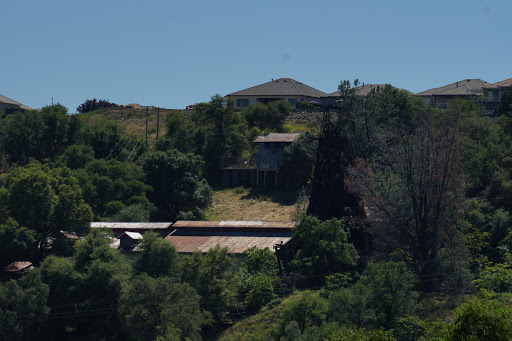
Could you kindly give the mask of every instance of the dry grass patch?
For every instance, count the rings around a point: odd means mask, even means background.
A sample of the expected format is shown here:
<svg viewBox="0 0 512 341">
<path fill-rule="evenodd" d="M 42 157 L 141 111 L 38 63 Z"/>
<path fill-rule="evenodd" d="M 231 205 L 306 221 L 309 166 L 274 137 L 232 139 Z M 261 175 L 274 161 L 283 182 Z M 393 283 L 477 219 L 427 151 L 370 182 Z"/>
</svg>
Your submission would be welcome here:
<svg viewBox="0 0 512 341">
<path fill-rule="evenodd" d="M 291 220 L 291 215 L 296 212 L 295 196 L 293 192 L 271 191 L 257 191 L 241 188 L 227 189 L 215 191 L 213 197 L 213 203 L 206 215 L 207 220 L 238 220 L 285 221 Z"/>
</svg>

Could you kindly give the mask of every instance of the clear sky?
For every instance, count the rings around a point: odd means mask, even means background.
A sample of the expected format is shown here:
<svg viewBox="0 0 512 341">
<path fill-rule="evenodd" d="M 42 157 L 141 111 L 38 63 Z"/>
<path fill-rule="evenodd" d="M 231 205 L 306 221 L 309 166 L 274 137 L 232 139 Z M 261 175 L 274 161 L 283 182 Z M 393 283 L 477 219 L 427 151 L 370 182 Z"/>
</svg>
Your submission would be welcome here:
<svg viewBox="0 0 512 341">
<path fill-rule="evenodd" d="M 110 0 L 5 0 L 0 7 L 0 60 L 2 67 L 0 93 L 35 109 L 50 104 L 52 96 L 74 113 L 77 106 L 89 98 L 107 99 L 118 104 L 136 103 L 169 108 L 183 108 L 187 105 L 208 100 L 214 94 L 226 94 L 282 77 L 289 77 L 328 93 L 336 90 L 341 80 L 357 78 L 364 83 L 388 83 L 415 93 L 468 78 L 479 78 L 492 83 L 512 77 L 512 36 L 510 26 L 512 10 L 512 1 L 465 1 L 369 0 L 365 1 L 239 0 L 234 1 Z"/>
</svg>

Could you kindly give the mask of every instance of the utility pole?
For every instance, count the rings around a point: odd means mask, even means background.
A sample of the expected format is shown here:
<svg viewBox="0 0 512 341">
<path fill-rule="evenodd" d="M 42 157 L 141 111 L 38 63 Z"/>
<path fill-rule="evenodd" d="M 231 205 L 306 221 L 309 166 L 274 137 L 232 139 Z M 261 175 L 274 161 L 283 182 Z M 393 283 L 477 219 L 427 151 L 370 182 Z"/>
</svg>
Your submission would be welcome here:
<svg viewBox="0 0 512 341">
<path fill-rule="evenodd" d="M 148 120 L 149 112 L 148 107 L 146 107 L 146 156 L 148 153 Z"/>
<path fill-rule="evenodd" d="M 159 119 L 160 113 L 160 109 L 158 106 L 157 111 L 157 125 L 156 140 L 158 140 L 159 134 Z"/>
</svg>

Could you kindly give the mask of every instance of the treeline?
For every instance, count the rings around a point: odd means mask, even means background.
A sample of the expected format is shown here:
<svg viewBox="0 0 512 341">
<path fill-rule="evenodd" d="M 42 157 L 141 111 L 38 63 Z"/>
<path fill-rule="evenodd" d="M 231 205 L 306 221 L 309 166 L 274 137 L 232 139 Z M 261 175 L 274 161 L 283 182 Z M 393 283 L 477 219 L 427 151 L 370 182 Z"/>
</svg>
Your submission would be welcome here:
<svg viewBox="0 0 512 341">
<path fill-rule="evenodd" d="M 299 210 L 290 246 L 293 257 L 287 268 L 280 267 L 271 251 L 250 249 L 244 262 L 237 265 L 224 249 L 216 248 L 203 255 L 178 256 L 172 245 L 151 234 L 145 234 L 140 256 L 131 260 L 112 248 L 107 234 L 96 231 L 77 243 L 62 238 L 60 231 L 86 232 L 90 219 L 130 221 L 200 219 L 211 201 L 211 184 L 218 178 L 218 158 L 225 156 L 246 156 L 254 152 L 251 140 L 265 131 L 284 131 L 283 120 L 289 108 L 282 102 L 253 106 L 239 113 L 231 101 L 215 95 L 209 103 L 199 104 L 190 115 L 169 114 L 166 124 L 168 132 L 147 156 L 137 146 L 120 160 L 111 155 L 123 139 L 130 139 L 116 124 L 86 124 L 59 105 L 7 116 L 0 123 L 0 147 L 4 174 L 0 178 L 0 261 L 2 266 L 16 260 L 32 260 L 37 268 L 21 278 L 0 285 L 0 332 L 4 339 L 47 339 L 84 336 L 126 339 L 199 339 L 227 319 L 233 321 L 254 312 L 282 307 L 276 326 L 266 331 L 272 339 L 349 339 L 359 340 L 460 339 L 490 335 L 490 339 L 511 339 L 510 308 L 502 293 L 512 291 L 511 247 L 512 173 L 512 107 L 502 102 L 500 118 L 487 117 L 482 107 L 470 101 L 455 102 L 445 111 L 426 106 L 422 100 L 387 86 L 358 98 L 348 81 L 339 86 L 344 101 L 339 113 L 332 115 L 332 124 L 338 125 L 349 143 L 343 153 L 344 180 L 350 193 L 355 196 L 366 215 L 353 217 L 347 209 L 339 206 L 339 218 L 322 221 Z M 287 149 L 288 167 L 306 181 L 311 177 L 316 147 L 313 139 L 302 138 Z M 459 296 L 477 293 L 479 298 L 463 304 L 455 311 L 452 324 L 436 320 L 426 312 L 434 294 L 447 295 L 450 309 L 460 304 Z M 295 289 L 317 290 L 290 301 L 280 301 Z"/>
<path fill-rule="evenodd" d="M 106 231 L 94 230 L 83 240 L 75 244 L 72 258 L 53 255 L 46 257 L 38 267 L 30 271 L 18 280 L 0 284 L 0 340 L 41 340 L 95 338 L 149 340 L 201 339 L 202 333 L 214 334 L 213 324 L 224 321 L 228 315 L 247 310 L 254 311 L 274 298 L 273 285 L 278 287 L 277 262 L 275 255 L 269 250 L 250 249 L 244 262 L 239 265 L 235 273 L 235 260 L 223 249 L 218 247 L 210 249 L 207 254 L 178 255 L 174 246 L 151 232 L 144 234 L 141 253 L 135 258 L 125 256 L 117 249 L 111 247 L 112 238 Z"/>
<path fill-rule="evenodd" d="M 251 141 L 263 131 L 281 131 L 290 107 L 283 101 L 252 107 L 242 112 L 235 112 L 232 101 L 215 95 L 210 102 L 199 104 L 192 114 L 185 117 L 174 111 L 167 116 L 166 124 L 168 133 L 156 143 L 155 147 L 147 156 L 135 137 L 129 135 L 118 125 L 110 121 L 85 122 L 80 115 L 69 115 L 66 108 L 59 104 L 45 107 L 40 111 L 32 110 L 11 114 L 0 120 L 0 164 L 3 172 L 0 176 L 0 246 L 0 269 L 14 260 L 29 260 L 37 264 L 49 254 L 68 255 L 72 252 L 62 236 L 62 231 L 82 235 L 87 232 L 89 221 L 174 221 L 180 219 L 201 220 L 212 201 L 211 185 L 220 181 L 219 159 L 224 156 L 239 156 L 252 154 L 255 149 Z M 302 162 L 302 143 L 290 150 L 291 163 Z M 311 169 L 312 159 L 311 153 L 306 161 Z M 304 181 L 311 175 L 310 171 L 303 175 Z"/>
</svg>

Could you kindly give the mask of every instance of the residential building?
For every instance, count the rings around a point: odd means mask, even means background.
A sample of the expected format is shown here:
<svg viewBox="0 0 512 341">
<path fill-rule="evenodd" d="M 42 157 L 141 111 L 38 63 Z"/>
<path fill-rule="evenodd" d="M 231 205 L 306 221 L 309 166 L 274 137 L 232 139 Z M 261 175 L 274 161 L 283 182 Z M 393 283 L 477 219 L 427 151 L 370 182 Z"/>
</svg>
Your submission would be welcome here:
<svg viewBox="0 0 512 341">
<path fill-rule="evenodd" d="M 321 105 L 323 97 L 327 97 L 327 94 L 314 88 L 290 78 L 280 78 L 275 80 L 232 93 L 231 93 L 226 96 L 234 99 L 236 108 L 245 108 L 252 104 L 261 103 L 265 104 L 271 101 L 280 100 L 286 100 L 294 109 L 300 102 L 307 101 Z"/>
<path fill-rule="evenodd" d="M 504 90 L 509 87 L 512 86 L 512 78 L 511 78 L 495 83 L 486 85 L 483 89 L 483 94 L 484 98 L 486 101 L 495 102 L 499 102 L 502 94 L 503 94 Z"/>
<path fill-rule="evenodd" d="M 480 79 L 466 79 L 440 87 L 435 88 L 418 93 L 415 95 L 422 97 L 428 105 L 431 105 L 440 108 L 447 108 L 452 101 L 457 98 L 468 99 L 476 98 L 483 95 L 484 89 L 489 83 Z"/>
<path fill-rule="evenodd" d="M 299 137 L 300 133 L 271 133 L 265 136 L 259 136 L 252 142 L 258 144 L 257 158 L 253 159 L 227 158 L 222 159 L 220 168 L 223 172 L 223 186 L 268 187 L 272 187 L 285 186 L 289 185 L 286 174 L 281 174 L 280 170 L 285 163 L 284 148 L 292 143 Z"/>
<path fill-rule="evenodd" d="M 28 110 L 32 108 L 30 108 L 22 104 L 11 99 L 0 94 L 0 116 L 3 116 L 17 110 Z"/>
</svg>

